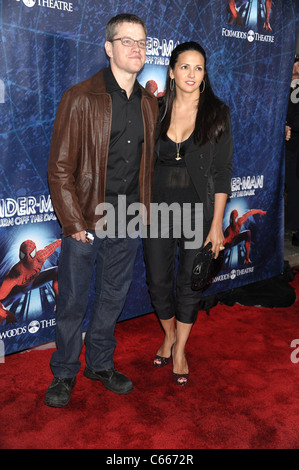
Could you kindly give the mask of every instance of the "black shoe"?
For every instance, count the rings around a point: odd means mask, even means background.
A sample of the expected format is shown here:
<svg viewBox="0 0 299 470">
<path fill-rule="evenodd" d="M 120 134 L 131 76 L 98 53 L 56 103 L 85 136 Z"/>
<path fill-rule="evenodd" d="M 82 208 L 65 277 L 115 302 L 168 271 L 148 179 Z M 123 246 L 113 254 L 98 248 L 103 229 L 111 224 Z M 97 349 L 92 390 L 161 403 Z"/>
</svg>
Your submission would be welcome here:
<svg viewBox="0 0 299 470">
<path fill-rule="evenodd" d="M 66 406 L 69 402 L 71 398 L 71 390 L 75 385 L 76 381 L 76 377 L 72 378 L 65 378 L 55 377 L 47 390 L 44 402 L 47 406 L 56 407 L 60 408 Z"/>
<path fill-rule="evenodd" d="M 84 376 L 92 380 L 101 381 L 107 389 L 115 393 L 120 394 L 125 394 L 130 393 L 133 389 L 133 385 L 130 379 L 125 376 L 119 372 L 112 368 L 107 370 L 96 372 L 92 371 L 86 367 L 84 371 Z"/>
</svg>

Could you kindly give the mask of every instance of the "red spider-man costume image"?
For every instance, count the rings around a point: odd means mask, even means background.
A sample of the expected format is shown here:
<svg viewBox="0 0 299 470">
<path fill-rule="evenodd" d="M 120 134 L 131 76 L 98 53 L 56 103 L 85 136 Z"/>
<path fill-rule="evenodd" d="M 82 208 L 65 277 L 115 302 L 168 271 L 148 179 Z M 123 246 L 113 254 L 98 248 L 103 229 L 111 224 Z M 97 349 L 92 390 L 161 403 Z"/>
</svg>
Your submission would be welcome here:
<svg viewBox="0 0 299 470">
<path fill-rule="evenodd" d="M 229 249 L 241 242 L 245 240 L 245 248 L 246 254 L 244 264 L 250 264 L 252 263 L 249 257 L 251 241 L 251 230 L 246 230 L 240 231 L 242 226 L 247 220 L 251 215 L 258 214 L 262 217 L 268 212 L 257 209 L 253 209 L 248 211 L 243 215 L 238 218 L 238 210 L 232 210 L 230 217 L 230 223 L 228 227 L 224 231 L 224 235 L 225 239 L 223 244 L 226 249 L 229 248 Z"/>
<path fill-rule="evenodd" d="M 165 91 L 161 92 L 158 92 L 158 87 L 157 83 L 153 80 L 148 80 L 145 86 L 146 90 L 147 90 L 154 94 L 157 98 L 162 97 L 165 93 Z"/>
<path fill-rule="evenodd" d="M 57 297 L 58 291 L 58 283 L 56 270 L 51 268 L 42 271 L 42 268 L 46 260 L 54 253 L 57 248 L 61 246 L 61 240 L 59 239 L 48 245 L 43 249 L 37 251 L 35 243 L 31 240 L 26 240 L 21 244 L 19 253 L 20 261 L 13 266 L 9 271 L 0 287 L 0 323 L 6 320 L 6 324 L 15 323 L 17 320 L 14 314 L 7 309 L 1 302 L 8 303 L 15 294 L 23 291 L 30 286 L 33 288 L 37 287 L 47 282 L 53 281 L 53 291 Z"/>
<path fill-rule="evenodd" d="M 230 14 L 230 18 L 227 24 L 231 25 L 235 20 L 237 25 L 242 25 L 242 20 L 239 12 L 240 11 L 236 10 L 248 2 L 244 0 L 228 0 L 227 10 Z M 269 22 L 271 9 L 272 5 L 272 0 L 265 0 L 265 4 L 266 16 L 265 21 L 263 26 L 265 30 L 272 31 L 272 29 Z"/>
</svg>

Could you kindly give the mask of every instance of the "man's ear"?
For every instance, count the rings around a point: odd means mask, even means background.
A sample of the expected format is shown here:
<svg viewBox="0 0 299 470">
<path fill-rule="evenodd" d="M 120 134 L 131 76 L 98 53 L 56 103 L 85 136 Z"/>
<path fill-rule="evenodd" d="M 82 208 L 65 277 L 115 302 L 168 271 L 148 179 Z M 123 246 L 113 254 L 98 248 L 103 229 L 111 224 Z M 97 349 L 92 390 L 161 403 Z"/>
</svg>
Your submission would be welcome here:
<svg viewBox="0 0 299 470">
<path fill-rule="evenodd" d="M 112 43 L 110 41 L 106 41 L 104 47 L 105 47 L 105 51 L 107 55 L 109 58 L 113 57 L 112 50 Z"/>
</svg>

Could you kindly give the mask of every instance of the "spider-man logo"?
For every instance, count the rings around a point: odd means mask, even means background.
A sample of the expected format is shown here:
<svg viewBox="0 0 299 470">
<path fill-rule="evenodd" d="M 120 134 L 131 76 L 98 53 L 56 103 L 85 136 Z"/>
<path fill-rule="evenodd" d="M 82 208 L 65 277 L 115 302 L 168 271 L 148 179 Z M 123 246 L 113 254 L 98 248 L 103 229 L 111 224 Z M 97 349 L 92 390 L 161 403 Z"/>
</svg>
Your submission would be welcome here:
<svg viewBox="0 0 299 470">
<path fill-rule="evenodd" d="M 17 287 L 21 290 L 34 282 L 36 285 L 40 285 L 44 282 L 53 281 L 53 290 L 57 296 L 58 290 L 58 284 L 57 277 L 52 270 L 46 270 L 41 273 L 44 262 L 48 259 L 61 244 L 61 240 L 59 239 L 46 246 L 44 249 L 37 251 L 35 243 L 31 240 L 27 240 L 22 243 L 20 247 L 19 254 L 20 261 L 11 268 L 3 282 L 0 288 L 0 323 L 6 320 L 6 324 L 17 322 L 15 315 L 7 309 L 5 307 L 2 302 L 6 301 L 13 289 Z"/>
</svg>

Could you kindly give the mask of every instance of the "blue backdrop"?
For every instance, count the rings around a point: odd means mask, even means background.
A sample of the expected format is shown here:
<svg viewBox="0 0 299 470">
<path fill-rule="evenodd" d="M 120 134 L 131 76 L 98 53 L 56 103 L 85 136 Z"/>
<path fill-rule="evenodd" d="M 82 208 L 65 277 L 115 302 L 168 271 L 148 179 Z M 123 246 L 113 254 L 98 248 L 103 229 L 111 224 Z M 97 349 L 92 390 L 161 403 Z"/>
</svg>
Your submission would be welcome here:
<svg viewBox="0 0 299 470">
<path fill-rule="evenodd" d="M 132 12 L 143 18 L 148 28 L 148 43 L 146 64 L 139 77 L 139 82 L 157 94 L 163 93 L 165 76 L 170 54 L 175 45 L 186 40 L 194 40 L 201 43 L 207 54 L 207 67 L 215 93 L 229 105 L 232 119 L 234 142 L 234 162 L 232 184 L 232 196 L 226 207 L 224 228 L 229 225 L 232 211 L 237 211 L 240 218 L 251 210 L 263 210 L 264 216 L 250 213 L 241 228 L 242 232 L 251 233 L 250 264 L 245 264 L 245 243 L 240 238 L 225 254 L 224 265 L 205 295 L 229 289 L 277 275 L 283 270 L 284 125 L 295 46 L 296 19 L 295 0 L 273 0 L 270 13 L 270 29 L 265 29 L 266 0 L 236 1 L 239 19 L 232 22 L 227 0 L 166 0 L 154 1 L 80 0 L 74 1 L 48 0 L 0 0 L 0 148 L 0 302 L 16 316 L 16 323 L 8 323 L 7 319 L 0 323 L 0 339 L 4 342 L 6 354 L 53 340 L 55 336 L 55 298 L 52 281 L 55 277 L 59 247 L 50 255 L 43 249 L 60 237 L 60 228 L 52 208 L 47 181 L 47 164 L 50 141 L 57 106 L 65 90 L 73 84 L 85 79 L 108 64 L 104 53 L 104 32 L 106 24 L 111 17 L 122 12 Z M 34 241 L 40 256 L 43 260 L 42 277 L 38 277 L 33 285 L 19 287 L 20 280 L 9 284 L 9 271 L 19 260 L 19 249 L 22 242 L 29 239 Z M 144 314 L 152 311 L 145 281 L 142 251 L 140 246 L 131 289 L 120 320 Z"/>
</svg>

